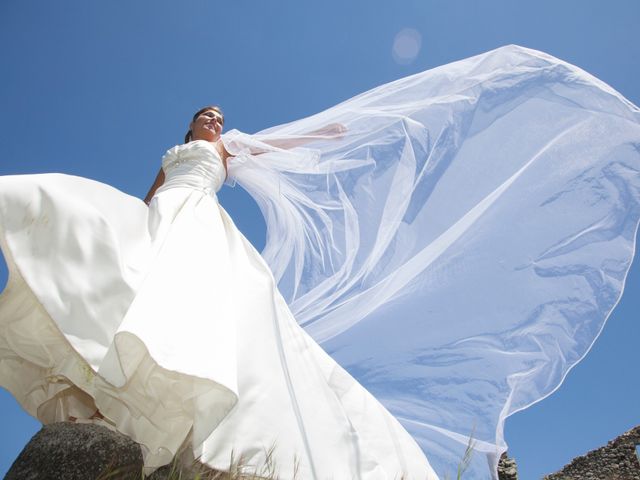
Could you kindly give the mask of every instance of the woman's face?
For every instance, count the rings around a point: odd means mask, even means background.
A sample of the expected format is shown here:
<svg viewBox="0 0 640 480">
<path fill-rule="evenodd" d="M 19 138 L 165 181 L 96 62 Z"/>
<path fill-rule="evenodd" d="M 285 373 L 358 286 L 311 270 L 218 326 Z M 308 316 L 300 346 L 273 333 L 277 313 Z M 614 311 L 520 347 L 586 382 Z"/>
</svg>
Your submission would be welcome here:
<svg viewBox="0 0 640 480">
<path fill-rule="evenodd" d="M 190 125 L 190 129 L 192 133 L 192 140 L 204 140 L 212 142 L 219 140 L 223 127 L 224 119 L 221 113 L 212 109 L 202 112 Z"/>
</svg>

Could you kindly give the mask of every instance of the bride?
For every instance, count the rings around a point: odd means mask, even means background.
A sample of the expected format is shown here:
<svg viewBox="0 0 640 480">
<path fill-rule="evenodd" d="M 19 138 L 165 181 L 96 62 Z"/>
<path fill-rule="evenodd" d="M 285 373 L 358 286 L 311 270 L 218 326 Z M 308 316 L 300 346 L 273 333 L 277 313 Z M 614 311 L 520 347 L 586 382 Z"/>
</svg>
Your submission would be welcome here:
<svg viewBox="0 0 640 480">
<path fill-rule="evenodd" d="M 510 46 L 383 85 L 313 116 L 250 135 L 233 130 L 222 135 L 223 113 L 209 106 L 195 114 L 184 143 L 168 150 L 145 203 L 103 184 L 83 178 L 57 174 L 0 177 L 0 244 L 11 275 L 0 300 L 0 381 L 31 414 L 45 423 L 74 419 L 105 424 L 140 442 L 149 469 L 168 463 L 184 442 L 204 464 L 227 470 L 232 453 L 258 472 L 272 458 L 280 478 L 426 478 L 453 473 L 471 439 L 473 447 L 467 478 L 494 476 L 497 460 L 504 449 L 504 418 L 551 393 L 591 346 L 621 294 L 631 261 L 640 212 L 640 112 L 617 92 L 580 69 L 541 52 Z M 267 244 L 259 255 L 218 203 L 216 193 L 224 183 L 242 185 L 257 201 L 267 222 Z"/>
<path fill-rule="evenodd" d="M 169 150 L 162 160 L 162 170 L 148 197 L 150 207 L 107 186 L 86 179 L 53 174 L 1 178 L 3 249 L 11 275 L 0 305 L 4 331 L 2 381 L 28 411 L 45 423 L 68 420 L 92 420 L 123 432 L 142 445 L 146 467 L 154 468 L 170 462 L 185 440 L 191 444 L 196 458 L 220 470 L 230 469 L 230 458 L 241 456 L 243 469 L 261 472 L 272 462 L 278 469 L 278 478 L 437 478 L 416 442 L 387 410 L 334 361 L 298 325 L 277 290 L 270 269 L 217 202 L 216 192 L 225 180 L 229 155 L 220 139 L 223 117 L 217 108 L 207 107 L 196 113 L 185 143 Z"/>
</svg>

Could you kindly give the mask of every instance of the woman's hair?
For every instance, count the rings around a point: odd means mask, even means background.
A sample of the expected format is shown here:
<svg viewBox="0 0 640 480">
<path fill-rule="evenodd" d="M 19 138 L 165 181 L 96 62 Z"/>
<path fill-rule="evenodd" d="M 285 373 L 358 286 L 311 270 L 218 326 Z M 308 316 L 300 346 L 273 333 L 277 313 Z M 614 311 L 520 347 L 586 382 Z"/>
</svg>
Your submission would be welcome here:
<svg viewBox="0 0 640 480">
<path fill-rule="evenodd" d="M 224 114 L 219 106 L 215 105 L 210 105 L 212 106 L 207 106 L 202 108 L 195 113 L 192 119 L 192 121 L 194 121 L 203 113 L 207 111 L 212 110 L 216 111 L 222 115 L 224 120 Z M 192 137 L 192 131 L 189 129 L 185 136 L 184 141 L 184 143 L 187 143 L 191 141 Z"/>
</svg>

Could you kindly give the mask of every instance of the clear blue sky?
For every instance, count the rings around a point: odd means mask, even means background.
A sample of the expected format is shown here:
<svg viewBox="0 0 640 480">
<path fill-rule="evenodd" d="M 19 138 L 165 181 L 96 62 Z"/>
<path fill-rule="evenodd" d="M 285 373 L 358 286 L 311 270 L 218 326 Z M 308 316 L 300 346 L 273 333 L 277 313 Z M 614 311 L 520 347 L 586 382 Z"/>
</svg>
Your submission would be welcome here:
<svg viewBox="0 0 640 480">
<path fill-rule="evenodd" d="M 158 170 L 160 158 L 166 149 L 180 142 L 191 114 L 201 105 L 220 103 L 226 114 L 226 127 L 251 132 L 309 115 L 384 82 L 511 43 L 544 51 L 575 64 L 607 82 L 636 104 L 640 104 L 640 3 L 636 0 L 589 1 L 437 0 L 325 0 L 319 3 L 302 0 L 182 0 L 97 1 L 75 0 L 1 0 L 0 11 L 0 174 L 48 172 L 54 171 L 90 177 L 112 185 L 132 195 L 143 197 Z M 524 480 L 539 478 L 640 423 L 638 369 L 640 267 L 637 261 L 630 273 L 625 294 L 589 355 L 570 372 L 563 386 L 550 397 L 506 420 L 506 439 Z M 39 427 L 3 389 L 0 393 L 0 475 L 4 474 L 19 451 Z M 220 199 L 241 230 L 260 249 L 264 242 L 264 224 L 256 205 L 239 189 L 225 189 Z M 407 27 L 416 30 L 422 40 L 416 58 L 399 63 L 392 52 L 396 35 Z M 6 266 L 0 264 L 0 286 L 6 282 Z"/>
</svg>

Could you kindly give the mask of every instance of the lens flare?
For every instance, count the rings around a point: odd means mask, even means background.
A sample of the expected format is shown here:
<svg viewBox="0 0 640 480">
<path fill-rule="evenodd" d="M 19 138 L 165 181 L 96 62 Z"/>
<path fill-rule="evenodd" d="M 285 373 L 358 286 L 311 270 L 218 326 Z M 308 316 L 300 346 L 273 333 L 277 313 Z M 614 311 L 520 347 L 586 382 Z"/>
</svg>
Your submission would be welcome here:
<svg viewBox="0 0 640 480">
<path fill-rule="evenodd" d="M 398 32 L 395 36 L 392 49 L 392 54 L 395 61 L 400 64 L 408 64 L 415 60 L 421 49 L 422 39 L 421 35 L 417 30 L 410 28 L 405 28 Z"/>
</svg>

